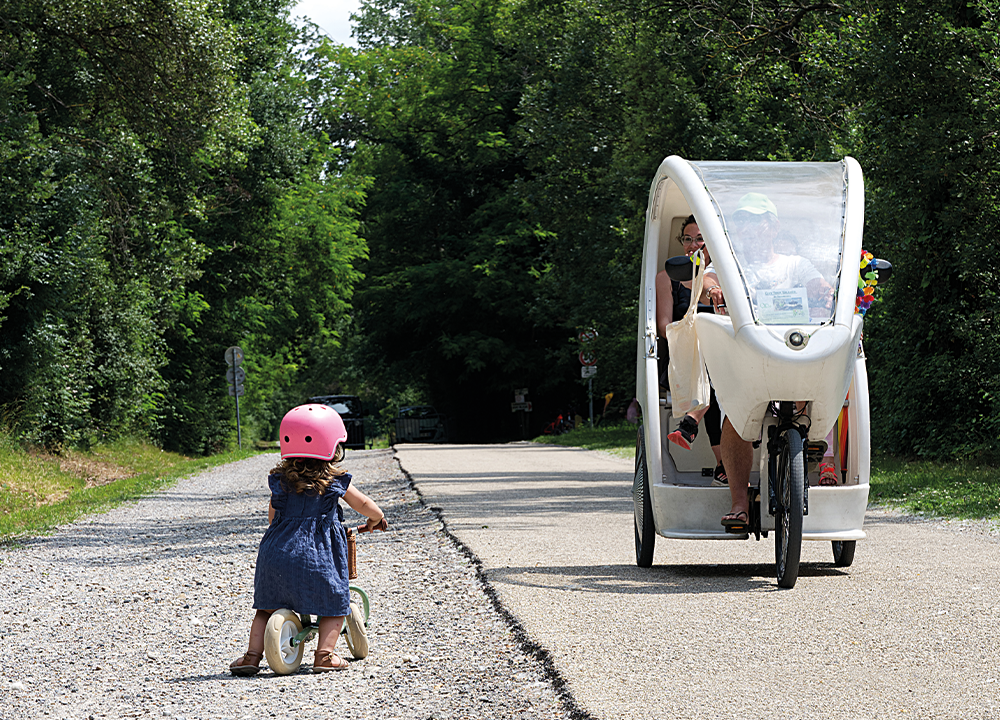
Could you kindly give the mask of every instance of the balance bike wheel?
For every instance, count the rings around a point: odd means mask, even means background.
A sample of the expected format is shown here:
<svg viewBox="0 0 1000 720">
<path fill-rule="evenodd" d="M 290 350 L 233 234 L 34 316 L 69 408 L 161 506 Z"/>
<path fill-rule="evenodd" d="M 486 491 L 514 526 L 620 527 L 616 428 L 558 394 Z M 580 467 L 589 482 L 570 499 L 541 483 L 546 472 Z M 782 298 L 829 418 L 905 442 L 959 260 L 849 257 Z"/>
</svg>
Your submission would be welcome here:
<svg viewBox="0 0 1000 720">
<path fill-rule="evenodd" d="M 369 646 L 364 616 L 358 605 L 352 601 L 350 605 L 350 612 L 345 621 L 344 632 L 348 646 L 354 658 L 359 659 L 365 659 L 369 652 Z"/>
<path fill-rule="evenodd" d="M 265 631 L 264 646 L 265 655 L 268 665 L 276 674 L 283 675 L 294 673 L 300 666 L 304 651 L 304 641 L 293 648 L 292 641 L 302 629 L 302 622 L 296 613 L 287 609 L 281 609 L 274 612 L 268 620 Z"/>
</svg>

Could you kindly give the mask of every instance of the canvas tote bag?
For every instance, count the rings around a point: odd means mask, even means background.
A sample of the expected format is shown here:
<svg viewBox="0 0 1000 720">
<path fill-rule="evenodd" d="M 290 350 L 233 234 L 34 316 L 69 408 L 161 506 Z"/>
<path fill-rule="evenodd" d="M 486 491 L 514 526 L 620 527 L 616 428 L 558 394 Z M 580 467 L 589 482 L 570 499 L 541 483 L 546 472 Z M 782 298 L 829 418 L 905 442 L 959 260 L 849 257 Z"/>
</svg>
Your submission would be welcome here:
<svg viewBox="0 0 1000 720">
<path fill-rule="evenodd" d="M 690 303 L 685 315 L 678 321 L 666 326 L 666 334 L 669 350 L 668 374 L 670 383 L 672 414 L 674 418 L 681 418 L 686 414 L 706 407 L 709 403 L 711 389 L 706 367 L 698 340 L 695 322 L 698 300 L 702 293 L 705 268 L 704 258 L 700 250 L 697 252 L 699 272 L 693 282 Z"/>
</svg>

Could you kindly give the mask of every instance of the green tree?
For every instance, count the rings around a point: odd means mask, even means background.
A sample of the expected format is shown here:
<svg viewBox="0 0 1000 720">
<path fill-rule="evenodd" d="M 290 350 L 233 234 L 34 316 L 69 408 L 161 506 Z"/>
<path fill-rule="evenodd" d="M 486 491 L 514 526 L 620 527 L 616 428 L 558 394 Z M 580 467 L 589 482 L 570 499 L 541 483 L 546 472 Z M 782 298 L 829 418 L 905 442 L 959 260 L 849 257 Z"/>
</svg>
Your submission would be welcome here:
<svg viewBox="0 0 1000 720">
<path fill-rule="evenodd" d="M 974 456 L 996 458 L 1000 436 L 1000 368 L 995 351 L 1000 334 L 998 308 L 1000 253 L 996 243 L 1000 213 L 997 199 L 1000 176 L 997 139 L 1000 68 L 996 3 L 906 2 L 881 2 L 851 19 L 844 57 L 858 104 L 859 137 L 857 154 L 866 172 L 868 201 L 866 243 L 877 256 L 889 258 L 896 271 L 884 291 L 884 302 L 874 306 L 866 342 L 872 376 L 873 436 L 877 446 L 926 457 Z"/>
<path fill-rule="evenodd" d="M 12 206 L 4 217 L 0 244 L 5 257 L 2 291 L 6 306 L 0 357 L 4 370 L 0 402 L 12 410 L 29 440 L 51 444 L 85 441 L 106 434 L 154 430 L 157 392 L 163 388 L 155 374 L 163 353 L 156 330 L 158 301 L 192 273 L 188 238 L 177 221 L 198 204 L 197 159 L 220 151 L 233 87 L 225 71 L 231 41 L 226 27 L 183 3 L 137 4 L 121 9 L 90 2 L 51 3 L 40 0 L 11 0 L 3 4 L 0 64 L 6 77 L 1 112 L 5 115 L 4 196 Z"/>
<path fill-rule="evenodd" d="M 648 183 L 658 163 L 668 154 L 721 159 L 829 159 L 839 145 L 841 109 L 822 104 L 831 69 L 806 55 L 815 37 L 837 30 L 837 7 L 768 5 L 750 10 L 728 4 L 621 5 L 600 0 L 554 3 L 542 0 L 520 4 L 381 0 L 366 5 L 356 27 L 361 51 L 330 47 L 316 55 L 315 104 L 320 125 L 343 151 L 344 170 L 376 179 L 362 224 L 372 250 L 355 316 L 364 337 L 354 351 L 380 387 L 415 385 L 451 413 L 469 396 L 498 415 L 516 386 L 552 394 L 552 405 L 573 403 L 580 412 L 585 402 L 577 358 L 580 330 L 597 329 L 598 394 L 614 390 L 623 408 L 632 396 L 638 266 Z"/>
<path fill-rule="evenodd" d="M 338 352 L 339 342 L 335 329 L 347 313 L 354 286 L 360 276 L 354 265 L 367 254 L 365 245 L 357 236 L 356 208 L 363 204 L 365 180 L 340 177 L 328 141 L 308 124 L 308 75 L 298 47 L 320 43 L 313 31 L 301 33 L 288 22 L 284 2 L 245 0 L 228 5 L 225 17 L 241 30 L 241 59 L 234 69 L 245 91 L 247 116 L 253 127 L 234 147 L 239 165 L 212 167 L 211 181 L 226 200 L 206 214 L 191 231 L 206 251 L 197 275 L 184 285 L 192 304 L 166 334 L 172 362 L 163 372 L 171 390 L 166 406 L 163 443 L 190 452 L 208 452 L 232 440 L 235 430 L 234 403 L 227 397 L 223 358 L 226 348 L 238 344 L 246 353 L 247 395 L 241 405 L 244 427 L 257 436 L 274 437 L 282 414 L 310 394 L 299 379 L 328 354 Z"/>
<path fill-rule="evenodd" d="M 251 425 L 263 433 L 280 413 L 276 388 L 291 388 L 306 356 L 329 348 L 358 276 L 352 264 L 364 255 L 352 209 L 363 197 L 363 183 L 339 180 L 323 137 L 308 127 L 303 102 L 307 82 L 296 47 L 317 42 L 315 33 L 300 33 L 288 21 L 286 0 L 235 0 L 225 3 L 137 0 L 112 7 L 88 0 L 4 0 L 0 11 L 0 200 L 6 213 L 0 219 L 0 368 L 0 403 L 17 422 L 23 439 L 55 446 L 86 442 L 109 435 L 144 432 L 188 453 L 220 448 L 234 435 L 234 414 L 224 390 L 222 355 L 228 345 L 246 343 L 257 385 L 246 406 Z"/>
<path fill-rule="evenodd" d="M 529 219 L 523 199 L 513 191 L 525 178 L 524 159 L 509 137 L 518 119 L 523 69 L 502 34 L 504 3 L 405 3 L 368 4 L 358 24 L 359 51 L 327 46 L 316 64 L 323 78 L 316 100 L 330 138 L 343 148 L 350 172 L 374 178 L 362 220 L 371 255 L 364 268 L 367 280 L 358 293 L 355 314 L 361 339 L 356 351 L 382 389 L 413 387 L 424 392 L 441 410 L 456 417 L 460 431 L 479 439 L 511 434 L 514 419 L 509 410 L 513 388 L 529 387 L 535 394 L 568 381 L 556 368 L 572 369 L 570 353 L 553 358 L 553 346 L 565 345 L 566 331 L 559 318 L 533 315 L 545 233 Z"/>
</svg>

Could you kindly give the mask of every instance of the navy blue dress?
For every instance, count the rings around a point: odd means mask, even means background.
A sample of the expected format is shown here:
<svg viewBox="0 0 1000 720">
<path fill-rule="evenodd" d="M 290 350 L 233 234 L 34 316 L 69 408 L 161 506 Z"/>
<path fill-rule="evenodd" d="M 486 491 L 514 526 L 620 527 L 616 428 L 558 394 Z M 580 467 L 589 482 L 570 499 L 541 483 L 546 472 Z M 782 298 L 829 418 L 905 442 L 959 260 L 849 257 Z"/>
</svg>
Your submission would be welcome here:
<svg viewBox="0 0 1000 720">
<path fill-rule="evenodd" d="M 349 581 L 346 534 L 342 523 L 343 514 L 338 502 L 351 483 L 351 474 L 345 474 L 334 479 L 322 496 L 289 493 L 283 485 L 281 475 L 271 474 L 268 479 L 275 516 L 263 537 L 259 548 L 254 581 L 254 608 L 269 610 L 287 608 L 302 614 L 336 617 L 349 614 Z"/>
</svg>

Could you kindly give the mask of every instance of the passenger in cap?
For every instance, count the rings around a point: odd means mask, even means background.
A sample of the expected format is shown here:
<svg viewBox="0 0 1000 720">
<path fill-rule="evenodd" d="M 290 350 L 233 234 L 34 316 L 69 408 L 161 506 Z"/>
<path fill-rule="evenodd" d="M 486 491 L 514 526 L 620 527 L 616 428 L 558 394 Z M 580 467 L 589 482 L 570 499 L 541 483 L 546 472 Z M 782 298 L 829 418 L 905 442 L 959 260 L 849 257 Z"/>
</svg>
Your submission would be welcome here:
<svg viewBox="0 0 1000 720">
<path fill-rule="evenodd" d="M 742 196 L 729 219 L 728 228 L 735 256 L 751 294 L 751 301 L 757 305 L 757 293 L 762 290 L 786 289 L 806 287 L 811 316 L 830 316 L 833 298 L 833 288 L 809 260 L 799 255 L 780 254 L 774 248 L 780 229 L 777 206 L 765 195 L 753 191 Z M 708 293 L 713 305 L 724 305 L 721 288 L 717 284 L 714 265 L 706 268 L 706 284 L 711 277 L 716 281 Z"/>
</svg>

